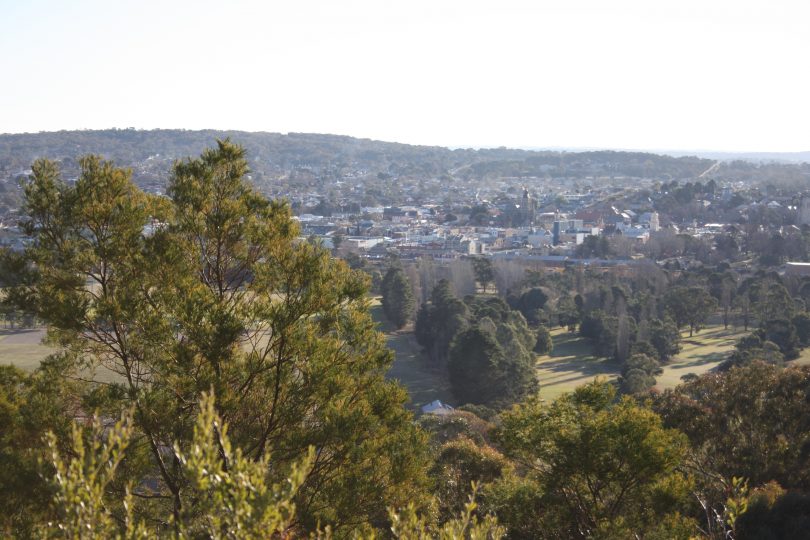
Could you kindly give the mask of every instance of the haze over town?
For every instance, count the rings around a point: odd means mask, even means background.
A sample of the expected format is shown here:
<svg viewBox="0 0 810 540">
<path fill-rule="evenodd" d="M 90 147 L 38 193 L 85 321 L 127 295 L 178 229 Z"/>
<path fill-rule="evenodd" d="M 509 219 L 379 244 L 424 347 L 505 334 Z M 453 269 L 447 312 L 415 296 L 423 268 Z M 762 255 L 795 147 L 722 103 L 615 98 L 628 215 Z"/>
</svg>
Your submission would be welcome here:
<svg viewBox="0 0 810 540">
<path fill-rule="evenodd" d="M 0 133 L 69 129 L 135 128 L 236 129 L 252 131 L 332 133 L 390 141 L 456 147 L 593 148 L 706 151 L 806 151 L 810 110 L 805 106 L 810 87 L 805 54 L 810 48 L 810 7 L 803 1 L 619 1 L 577 0 L 570 2 L 423 0 L 399 2 L 305 0 L 300 2 L 195 2 L 3 1 L 0 5 L 0 81 Z"/>
</svg>

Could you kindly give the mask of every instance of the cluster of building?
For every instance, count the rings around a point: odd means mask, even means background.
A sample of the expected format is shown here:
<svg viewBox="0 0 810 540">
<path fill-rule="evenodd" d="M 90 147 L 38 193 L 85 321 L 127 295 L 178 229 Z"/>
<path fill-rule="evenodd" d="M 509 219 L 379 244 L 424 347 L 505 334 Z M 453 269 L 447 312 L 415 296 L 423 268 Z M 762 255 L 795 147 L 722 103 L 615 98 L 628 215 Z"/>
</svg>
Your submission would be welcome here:
<svg viewBox="0 0 810 540">
<path fill-rule="evenodd" d="M 646 243 L 652 234 L 661 230 L 659 215 L 655 211 L 638 214 L 629 209 L 621 210 L 610 206 L 600 210 L 582 208 L 571 211 L 539 212 L 537 203 L 525 189 L 519 203 L 514 206 L 520 214 L 522 225 L 506 227 L 494 225 L 500 210 L 495 206 L 488 214 L 490 220 L 472 219 L 469 209 L 464 213 L 456 209 L 446 209 L 438 205 L 376 207 L 363 207 L 359 215 L 335 213 L 328 217 L 309 214 L 297 216 L 303 237 L 318 239 L 327 247 L 372 258 L 382 258 L 391 252 L 404 259 L 427 257 L 440 259 L 457 258 L 472 255 L 514 256 L 522 254 L 535 256 L 572 255 L 588 236 L 599 236 L 603 234 L 619 235 L 638 243 Z M 571 200 L 584 205 L 589 198 L 581 196 Z"/>
</svg>

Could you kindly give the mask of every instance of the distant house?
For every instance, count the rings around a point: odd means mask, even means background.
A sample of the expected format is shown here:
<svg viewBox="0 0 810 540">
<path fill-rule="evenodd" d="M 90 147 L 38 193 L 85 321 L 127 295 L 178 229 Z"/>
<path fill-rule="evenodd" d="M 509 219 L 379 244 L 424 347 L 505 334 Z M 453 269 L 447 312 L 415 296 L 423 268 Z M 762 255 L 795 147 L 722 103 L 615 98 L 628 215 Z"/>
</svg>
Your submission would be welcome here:
<svg viewBox="0 0 810 540">
<path fill-rule="evenodd" d="M 425 414 L 446 415 L 454 412 L 454 408 L 452 406 L 442 403 L 439 399 L 432 402 L 421 407 L 421 411 Z"/>
<path fill-rule="evenodd" d="M 385 239 L 382 237 L 360 237 L 352 236 L 344 239 L 344 243 L 343 244 L 349 251 L 356 252 L 360 250 L 368 250 L 377 245 L 383 243 Z"/>
</svg>

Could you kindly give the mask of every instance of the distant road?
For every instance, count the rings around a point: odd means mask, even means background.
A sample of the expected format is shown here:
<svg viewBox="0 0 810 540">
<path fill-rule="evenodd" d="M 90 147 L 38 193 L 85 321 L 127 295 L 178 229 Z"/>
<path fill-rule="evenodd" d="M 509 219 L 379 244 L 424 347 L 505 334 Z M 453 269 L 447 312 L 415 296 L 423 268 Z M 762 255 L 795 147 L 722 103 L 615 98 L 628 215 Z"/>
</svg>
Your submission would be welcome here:
<svg viewBox="0 0 810 540">
<path fill-rule="evenodd" d="M 721 161 L 718 160 L 707 169 L 701 174 L 700 173 L 699 178 L 703 178 L 704 177 L 718 168 L 721 162 Z"/>
</svg>

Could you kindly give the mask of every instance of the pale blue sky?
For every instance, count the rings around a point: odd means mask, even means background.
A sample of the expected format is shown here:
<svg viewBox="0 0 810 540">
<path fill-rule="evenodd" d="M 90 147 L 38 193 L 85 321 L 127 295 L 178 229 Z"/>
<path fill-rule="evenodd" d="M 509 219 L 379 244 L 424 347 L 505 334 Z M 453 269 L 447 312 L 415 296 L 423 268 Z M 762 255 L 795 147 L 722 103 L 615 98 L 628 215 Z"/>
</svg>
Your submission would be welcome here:
<svg viewBox="0 0 810 540">
<path fill-rule="evenodd" d="M 601 0 L 515 1 L 443 0 L 153 1 L 90 1 L 0 0 L 0 132 L 119 127 L 204 128 L 335 133 L 395 141 L 456 146 L 587 147 L 753 151 L 810 151 L 810 1 L 689 0 Z"/>
</svg>

